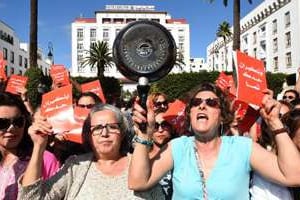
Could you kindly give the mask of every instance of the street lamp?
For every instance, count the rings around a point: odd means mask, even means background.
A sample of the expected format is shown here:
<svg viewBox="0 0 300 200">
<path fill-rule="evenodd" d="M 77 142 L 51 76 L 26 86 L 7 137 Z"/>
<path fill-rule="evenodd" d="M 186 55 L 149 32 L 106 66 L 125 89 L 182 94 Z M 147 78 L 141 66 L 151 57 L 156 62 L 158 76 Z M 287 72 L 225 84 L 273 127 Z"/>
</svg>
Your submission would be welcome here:
<svg viewBox="0 0 300 200">
<path fill-rule="evenodd" d="M 49 60 L 50 60 L 52 66 L 53 63 L 54 64 L 53 48 L 53 46 L 52 42 L 48 42 L 48 51 L 49 51 L 47 55 Z"/>
</svg>

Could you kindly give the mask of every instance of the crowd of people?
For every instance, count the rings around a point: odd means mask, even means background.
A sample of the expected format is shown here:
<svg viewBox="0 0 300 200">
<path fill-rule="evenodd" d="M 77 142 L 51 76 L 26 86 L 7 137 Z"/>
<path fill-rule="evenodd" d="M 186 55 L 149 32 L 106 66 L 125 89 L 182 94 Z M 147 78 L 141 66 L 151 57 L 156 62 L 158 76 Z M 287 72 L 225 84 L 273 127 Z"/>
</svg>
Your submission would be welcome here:
<svg viewBox="0 0 300 200">
<path fill-rule="evenodd" d="M 82 126 L 81 143 L 69 141 L 64 133 L 53 133 L 53 126 L 41 112 L 39 107 L 33 108 L 26 94 L 26 88 L 20 88 L 19 96 L 1 90 L 0 98 L 0 199 L 54 199 L 168 199 L 202 199 L 207 200 L 222 199 L 239 200 L 248 199 L 259 200 L 280 199 L 287 200 L 300 199 L 300 97 L 296 89 L 286 90 L 281 100 L 276 100 L 270 90 L 262 91 L 264 95 L 258 118 L 246 132 L 239 128 L 243 120 L 234 109 L 227 93 L 212 83 L 201 83 L 186 96 L 185 103 L 184 123 L 185 133 L 179 132 L 173 120 L 169 119 L 168 112 L 171 104 L 168 96 L 160 92 L 151 93 L 148 98 L 146 111 L 139 103 L 139 97 L 134 97 L 124 108 L 105 103 L 93 92 L 82 92 L 73 105 L 88 110 L 88 114 Z M 147 123 L 147 130 L 139 130 L 140 123 Z"/>
</svg>

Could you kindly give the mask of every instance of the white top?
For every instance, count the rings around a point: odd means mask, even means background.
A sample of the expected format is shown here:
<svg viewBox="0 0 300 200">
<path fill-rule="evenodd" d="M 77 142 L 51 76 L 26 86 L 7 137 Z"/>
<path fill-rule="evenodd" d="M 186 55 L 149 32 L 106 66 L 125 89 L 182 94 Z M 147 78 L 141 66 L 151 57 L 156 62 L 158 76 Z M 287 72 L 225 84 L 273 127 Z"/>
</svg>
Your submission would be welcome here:
<svg viewBox="0 0 300 200">
<path fill-rule="evenodd" d="M 253 175 L 252 184 L 250 188 L 251 198 L 251 200 L 293 200 L 293 199 L 289 190 L 285 187 L 269 181 L 264 178 L 255 172 Z"/>
</svg>

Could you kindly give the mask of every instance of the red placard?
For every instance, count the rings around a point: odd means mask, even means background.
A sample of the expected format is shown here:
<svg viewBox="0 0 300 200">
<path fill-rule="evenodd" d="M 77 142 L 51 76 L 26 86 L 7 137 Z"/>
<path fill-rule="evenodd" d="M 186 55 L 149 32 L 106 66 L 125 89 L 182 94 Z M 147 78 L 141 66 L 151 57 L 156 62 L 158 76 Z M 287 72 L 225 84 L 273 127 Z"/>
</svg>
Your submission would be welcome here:
<svg viewBox="0 0 300 200">
<path fill-rule="evenodd" d="M 81 85 L 82 93 L 87 92 L 92 92 L 99 96 L 99 97 L 103 103 L 106 103 L 106 100 L 100 83 L 99 80 L 96 80 L 91 82 L 85 83 Z"/>
<path fill-rule="evenodd" d="M 68 71 L 65 67 L 64 65 L 52 65 L 50 69 L 50 75 L 53 81 L 54 85 L 58 87 L 62 87 L 70 84 L 69 76 L 69 72 Z"/>
<path fill-rule="evenodd" d="M 28 78 L 24 76 L 18 75 L 12 74 L 14 75 L 11 75 L 8 81 L 6 88 L 6 92 L 9 92 L 13 94 L 18 94 L 18 95 L 20 94 L 19 91 L 20 88 L 25 88 L 27 83 Z"/>
<path fill-rule="evenodd" d="M 166 120 L 171 124 L 172 124 L 175 129 L 177 134 L 181 134 L 179 135 L 185 134 L 185 111 L 186 105 L 183 101 L 177 100 L 173 101 L 175 102 L 169 103 L 168 107 L 169 107 L 167 111 L 163 114 L 165 120 Z"/>
<path fill-rule="evenodd" d="M 44 117 L 46 117 L 48 122 L 52 125 L 54 133 L 59 134 L 67 132 L 71 130 L 74 122 L 74 113 L 72 105 L 72 87 L 73 86 L 69 85 L 68 86 L 62 87 L 59 88 L 51 91 L 52 92 L 47 93 L 42 96 L 41 113 Z"/>
<path fill-rule="evenodd" d="M 218 77 L 216 81 L 215 82 L 218 87 L 224 91 L 228 90 L 230 87 L 230 85 L 228 77 L 224 72 L 221 72 Z"/>
<path fill-rule="evenodd" d="M 246 102 L 246 103 L 261 107 L 262 99 L 264 95 L 262 91 L 266 89 L 267 89 L 267 85 L 265 73 L 264 63 L 261 61 L 251 57 L 241 52 L 237 51 L 236 53 L 237 57 L 237 64 L 236 66 L 238 87 L 237 88 L 237 98 L 242 101 Z"/>
<path fill-rule="evenodd" d="M 0 80 L 5 81 L 7 81 L 7 77 L 5 69 L 6 63 L 6 61 L 4 59 L 3 54 L 0 50 Z"/>
</svg>

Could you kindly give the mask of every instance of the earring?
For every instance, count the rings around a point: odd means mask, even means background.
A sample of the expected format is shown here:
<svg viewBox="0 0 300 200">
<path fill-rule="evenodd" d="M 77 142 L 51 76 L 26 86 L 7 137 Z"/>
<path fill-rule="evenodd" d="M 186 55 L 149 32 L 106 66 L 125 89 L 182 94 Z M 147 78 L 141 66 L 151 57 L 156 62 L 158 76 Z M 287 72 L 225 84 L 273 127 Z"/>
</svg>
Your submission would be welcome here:
<svg viewBox="0 0 300 200">
<path fill-rule="evenodd" d="M 224 127 L 223 122 L 221 122 L 220 127 L 220 135 L 223 136 L 224 135 L 224 131 L 223 133 L 224 130 Z"/>
</svg>

